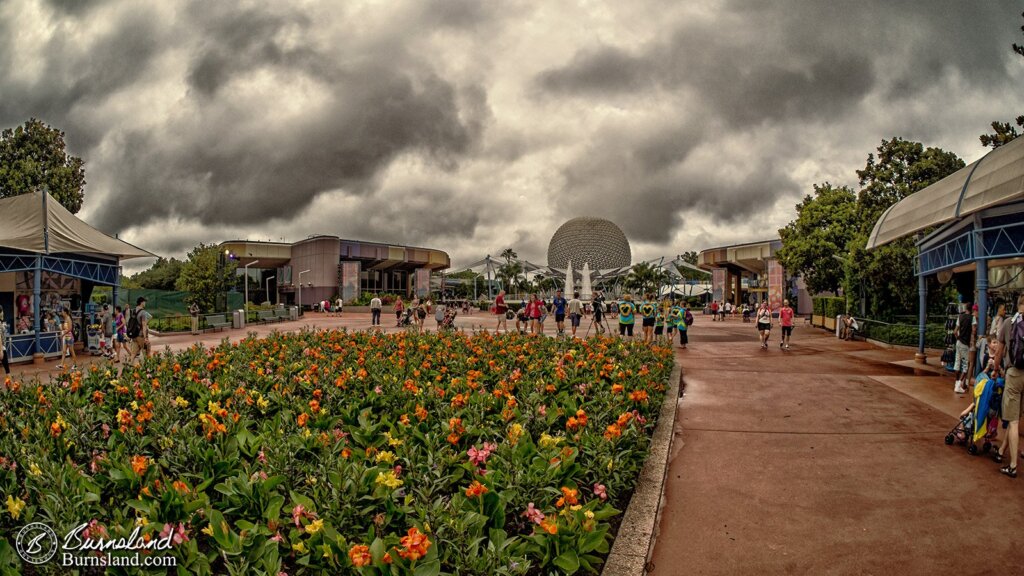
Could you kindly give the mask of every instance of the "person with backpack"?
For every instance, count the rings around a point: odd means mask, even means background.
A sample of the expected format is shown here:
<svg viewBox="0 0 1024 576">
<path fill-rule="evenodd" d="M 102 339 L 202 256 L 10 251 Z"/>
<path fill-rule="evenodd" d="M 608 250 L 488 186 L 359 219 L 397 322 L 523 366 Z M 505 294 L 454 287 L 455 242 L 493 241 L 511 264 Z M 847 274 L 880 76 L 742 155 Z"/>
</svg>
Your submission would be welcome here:
<svg viewBox="0 0 1024 576">
<path fill-rule="evenodd" d="M 148 323 L 152 319 L 152 315 L 145 309 L 147 301 L 145 297 L 140 296 L 137 300 L 137 304 L 134 310 L 130 311 L 126 327 L 126 335 L 130 343 L 130 349 L 128 363 L 134 363 L 137 356 L 141 353 L 147 360 L 151 351 L 149 340 Z"/>
<path fill-rule="evenodd" d="M 1021 418 L 1024 414 L 1022 407 L 1022 395 L 1024 395 L 1024 294 L 1017 299 L 1017 313 L 1009 320 L 1004 322 L 998 336 L 993 356 L 995 374 L 989 374 L 995 378 L 1002 370 L 1001 366 L 1006 365 L 1004 389 L 1002 399 L 1001 419 L 1008 423 L 998 450 L 993 455 L 993 459 L 1001 464 L 1009 449 L 1009 463 L 1000 469 L 1001 473 L 1012 478 L 1017 478 L 1018 452 L 1020 443 L 1019 428 Z"/>
<path fill-rule="evenodd" d="M 977 334 L 977 319 L 978 307 L 975 303 L 972 309 L 969 303 L 958 317 L 954 333 L 956 340 L 955 346 L 956 356 L 954 371 L 958 375 L 955 383 L 954 392 L 958 394 L 965 393 L 971 381 L 972 367 L 971 360 Z"/>
</svg>

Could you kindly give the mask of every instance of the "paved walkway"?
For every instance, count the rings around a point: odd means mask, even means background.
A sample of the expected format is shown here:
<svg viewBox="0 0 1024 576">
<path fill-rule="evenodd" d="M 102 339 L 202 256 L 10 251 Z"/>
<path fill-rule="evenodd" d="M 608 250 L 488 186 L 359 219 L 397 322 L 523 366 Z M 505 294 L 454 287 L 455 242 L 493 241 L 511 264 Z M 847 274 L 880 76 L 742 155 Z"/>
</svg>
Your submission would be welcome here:
<svg viewBox="0 0 1024 576">
<path fill-rule="evenodd" d="M 942 440 L 970 400 L 952 393 L 952 379 L 929 368 L 914 367 L 911 351 L 879 349 L 865 343 L 842 342 L 818 329 L 797 327 L 791 351 L 779 350 L 777 328 L 767 351 L 760 350 L 753 325 L 731 320 L 719 324 L 698 316 L 688 350 L 678 352 L 686 388 L 679 404 L 659 535 L 655 543 L 650 574 L 661 576 L 705 574 L 1024 574 L 1024 478 L 1009 479 L 986 457 L 970 457 L 962 446 L 947 447 Z"/>
</svg>

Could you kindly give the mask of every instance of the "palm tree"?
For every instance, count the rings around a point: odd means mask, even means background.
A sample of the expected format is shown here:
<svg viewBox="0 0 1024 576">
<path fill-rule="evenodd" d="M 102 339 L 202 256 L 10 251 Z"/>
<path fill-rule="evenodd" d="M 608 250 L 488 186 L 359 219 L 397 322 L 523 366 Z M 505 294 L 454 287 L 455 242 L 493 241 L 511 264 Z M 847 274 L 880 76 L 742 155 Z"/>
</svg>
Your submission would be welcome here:
<svg viewBox="0 0 1024 576">
<path fill-rule="evenodd" d="M 640 294 L 654 292 L 667 281 L 667 273 L 660 268 L 645 262 L 633 266 L 624 282 L 625 287 Z"/>
<path fill-rule="evenodd" d="M 511 265 L 513 260 L 518 258 L 518 254 L 511 248 L 506 248 L 500 255 L 501 258 L 505 259 L 507 265 Z"/>
</svg>

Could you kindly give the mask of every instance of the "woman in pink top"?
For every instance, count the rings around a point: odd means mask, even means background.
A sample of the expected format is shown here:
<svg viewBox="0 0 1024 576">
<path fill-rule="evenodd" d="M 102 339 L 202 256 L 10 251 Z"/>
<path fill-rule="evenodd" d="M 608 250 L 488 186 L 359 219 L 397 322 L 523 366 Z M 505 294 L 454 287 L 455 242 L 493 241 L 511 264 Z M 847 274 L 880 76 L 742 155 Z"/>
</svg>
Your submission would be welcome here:
<svg viewBox="0 0 1024 576">
<path fill-rule="evenodd" d="M 782 340 L 780 343 L 780 347 L 784 349 L 789 349 L 789 344 L 793 328 L 793 320 L 795 315 L 794 310 L 790 307 L 790 303 L 788 299 L 783 302 L 783 306 L 779 311 L 779 319 L 782 332 Z"/>
</svg>

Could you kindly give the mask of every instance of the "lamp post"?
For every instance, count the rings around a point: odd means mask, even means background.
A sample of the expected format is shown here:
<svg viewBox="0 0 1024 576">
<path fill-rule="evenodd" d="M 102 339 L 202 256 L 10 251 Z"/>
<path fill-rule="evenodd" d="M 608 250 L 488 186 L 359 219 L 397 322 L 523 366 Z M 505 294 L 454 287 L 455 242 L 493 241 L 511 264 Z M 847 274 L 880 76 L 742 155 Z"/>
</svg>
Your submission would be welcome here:
<svg viewBox="0 0 1024 576">
<path fill-rule="evenodd" d="M 276 279 L 276 275 L 271 275 L 265 279 L 266 287 L 265 291 L 266 293 L 267 301 L 269 302 L 271 301 L 269 297 L 269 284 L 270 280 L 275 279 Z"/>
<path fill-rule="evenodd" d="M 248 267 L 254 264 L 258 264 L 260 260 L 256 260 L 243 266 L 244 270 L 245 279 L 244 294 L 245 301 L 244 306 L 246 322 L 248 322 L 248 286 L 249 282 Z"/>
<path fill-rule="evenodd" d="M 308 269 L 303 271 L 299 272 L 298 277 L 298 304 L 299 314 L 302 315 L 302 300 L 301 296 L 302 288 L 301 277 L 302 275 L 310 272 L 310 270 Z"/>
<path fill-rule="evenodd" d="M 226 248 L 220 260 L 221 264 L 220 279 L 222 286 L 221 294 L 223 298 L 224 305 L 223 306 L 223 311 L 227 313 L 227 281 L 226 274 L 227 262 L 231 257 L 231 250 Z M 215 308 L 219 308 L 216 305 Z"/>
</svg>

